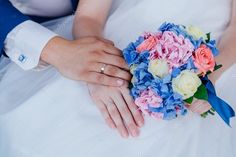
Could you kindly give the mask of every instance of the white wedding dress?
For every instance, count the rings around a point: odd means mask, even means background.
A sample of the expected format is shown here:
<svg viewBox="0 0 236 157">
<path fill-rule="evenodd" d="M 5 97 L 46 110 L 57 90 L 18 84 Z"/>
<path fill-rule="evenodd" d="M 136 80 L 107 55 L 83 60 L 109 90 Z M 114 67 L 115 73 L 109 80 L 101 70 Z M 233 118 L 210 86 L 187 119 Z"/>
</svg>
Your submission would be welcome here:
<svg viewBox="0 0 236 157">
<path fill-rule="evenodd" d="M 232 118 L 232 128 L 228 127 L 218 116 L 210 116 L 204 119 L 190 112 L 186 117 L 181 117 L 172 121 L 157 121 L 149 117 L 145 117 L 145 125 L 141 130 L 141 135 L 137 138 L 122 139 L 116 131 L 108 128 L 98 110 L 91 100 L 85 83 L 73 81 L 65 78 L 60 75 L 51 67 L 44 71 L 31 71 L 25 72 L 12 63 L 7 63 L 7 59 L 2 59 L 9 65 L 0 71 L 0 157 L 236 157 L 236 120 Z M 112 9 L 105 30 L 105 37 L 114 41 L 119 48 L 123 49 L 130 41 L 134 41 L 143 31 L 154 31 L 165 21 L 187 25 L 192 24 L 200 27 L 207 32 L 211 31 L 214 37 L 219 40 L 229 21 L 231 8 L 231 0 L 130 0 L 116 0 Z M 233 66 L 219 79 L 216 86 L 219 96 L 226 100 L 236 111 L 236 98 L 235 94 L 236 84 L 236 66 Z M 71 31 L 73 16 L 69 16 L 58 20 L 45 23 L 49 28 L 67 38 L 72 38 Z"/>
</svg>

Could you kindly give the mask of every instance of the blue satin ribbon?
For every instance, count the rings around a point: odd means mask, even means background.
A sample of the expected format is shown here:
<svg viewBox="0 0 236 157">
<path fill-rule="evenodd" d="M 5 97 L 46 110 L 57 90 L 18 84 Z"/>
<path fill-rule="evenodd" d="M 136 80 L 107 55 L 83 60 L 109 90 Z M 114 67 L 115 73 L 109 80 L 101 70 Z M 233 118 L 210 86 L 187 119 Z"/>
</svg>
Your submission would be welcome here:
<svg viewBox="0 0 236 157">
<path fill-rule="evenodd" d="M 207 89 L 208 93 L 208 101 L 211 105 L 212 107 L 219 115 L 224 121 L 226 124 L 230 126 L 230 118 L 234 117 L 235 116 L 235 112 L 234 111 L 228 103 L 227 103 L 223 100 L 219 98 L 216 94 L 216 92 L 214 86 L 210 80 L 206 77 L 203 77 L 202 80 L 203 83 Z"/>
</svg>

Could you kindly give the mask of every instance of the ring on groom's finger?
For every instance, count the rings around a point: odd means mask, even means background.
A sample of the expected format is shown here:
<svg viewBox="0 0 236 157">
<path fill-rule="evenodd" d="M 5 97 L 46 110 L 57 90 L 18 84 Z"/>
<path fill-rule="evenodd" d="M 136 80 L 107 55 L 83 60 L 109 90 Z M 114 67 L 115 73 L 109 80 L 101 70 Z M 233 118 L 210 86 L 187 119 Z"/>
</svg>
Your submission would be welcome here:
<svg viewBox="0 0 236 157">
<path fill-rule="evenodd" d="M 100 73 L 103 74 L 104 74 L 105 69 L 107 65 L 105 64 L 104 63 L 100 70 Z"/>
</svg>

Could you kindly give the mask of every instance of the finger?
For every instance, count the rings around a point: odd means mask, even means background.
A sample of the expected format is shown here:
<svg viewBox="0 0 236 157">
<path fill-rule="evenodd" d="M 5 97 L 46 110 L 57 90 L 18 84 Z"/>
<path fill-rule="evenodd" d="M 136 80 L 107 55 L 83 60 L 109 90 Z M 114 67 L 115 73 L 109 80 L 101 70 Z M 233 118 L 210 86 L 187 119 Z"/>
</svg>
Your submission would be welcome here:
<svg viewBox="0 0 236 157">
<path fill-rule="evenodd" d="M 114 43 L 112 41 L 105 39 L 101 39 L 97 37 L 86 37 L 78 39 L 76 41 L 82 44 L 88 43 L 86 44 L 92 44 L 96 46 L 92 48 L 95 50 L 101 50 L 106 52 L 107 53 L 116 55 L 120 56 L 124 56 L 122 55 L 122 51 L 114 46 Z"/>
<path fill-rule="evenodd" d="M 114 46 L 113 45 L 102 42 L 101 43 L 97 45 L 100 47 L 101 47 L 103 51 L 109 54 L 111 54 L 119 56 L 123 56 L 122 51 Z"/>
<path fill-rule="evenodd" d="M 112 77 L 120 78 L 124 80 L 130 81 L 131 77 L 131 74 L 128 72 L 117 67 L 112 65 L 108 65 L 100 63 L 95 63 L 92 65 L 90 70 L 92 70 L 92 71 L 100 73 L 103 72 L 103 74 L 105 74 Z"/>
<path fill-rule="evenodd" d="M 116 127 L 117 127 L 118 131 L 122 137 L 127 138 L 128 138 L 129 135 L 127 130 L 123 122 L 119 112 L 117 108 L 114 103 L 109 103 L 111 104 L 107 104 L 107 108 L 109 113 L 111 116 L 111 117 L 115 123 Z"/>
<path fill-rule="evenodd" d="M 129 70 L 129 66 L 128 65 L 125 61 L 123 57 L 114 55 L 108 54 L 105 53 L 101 58 L 101 62 L 112 65 L 116 66 L 122 69 L 126 69 L 127 71 Z"/>
<path fill-rule="evenodd" d="M 132 97 L 131 96 L 128 88 L 122 88 L 121 91 L 122 92 L 122 96 L 123 96 L 125 100 L 128 105 L 129 110 L 130 110 L 135 121 L 138 126 L 141 127 L 144 125 L 144 120 L 143 116 L 137 106 L 136 104 L 135 106 L 135 104 Z"/>
<path fill-rule="evenodd" d="M 207 101 L 203 100 L 197 100 L 199 99 L 195 100 L 194 101 L 191 105 L 187 105 L 189 110 L 195 113 L 202 114 L 210 110 L 212 107 Z"/>
<path fill-rule="evenodd" d="M 116 127 L 116 126 L 109 113 L 107 109 L 105 104 L 101 101 L 94 101 L 97 105 L 97 106 L 103 117 L 105 121 L 110 128 L 115 129 Z"/>
<path fill-rule="evenodd" d="M 103 51 L 99 50 L 96 50 L 92 51 L 93 54 L 91 58 L 90 57 L 90 61 L 95 62 L 99 62 L 101 63 L 113 65 L 118 67 L 122 69 L 126 69 L 124 70 L 129 71 L 129 67 L 124 58 L 123 57 L 112 54 L 109 54 Z"/>
<path fill-rule="evenodd" d="M 114 46 L 114 42 L 110 40 L 104 38 L 100 38 L 100 40 L 104 42 L 113 46 Z"/>
<path fill-rule="evenodd" d="M 103 43 L 108 44 L 112 46 L 114 46 L 114 42 L 111 41 L 107 39 L 97 37 L 93 36 L 89 36 L 87 37 L 83 37 L 76 40 L 74 40 L 78 43 L 83 44 L 95 44 L 99 45 L 98 44 L 102 45 Z"/>
<path fill-rule="evenodd" d="M 89 83 L 100 84 L 100 85 L 111 86 L 117 87 L 122 86 L 126 86 L 127 84 L 127 82 L 119 78 L 111 77 L 104 74 L 103 74 L 96 72 L 90 72 L 86 74 L 82 77 L 84 77 L 83 80 Z"/>
<path fill-rule="evenodd" d="M 129 131 L 133 137 L 137 137 L 139 134 L 139 128 L 137 127 L 132 115 L 129 109 L 128 108 L 126 103 L 124 99 L 121 95 L 121 93 L 118 93 L 114 98 L 114 102 L 116 105 L 122 118 L 126 125 L 126 127 Z"/>
</svg>

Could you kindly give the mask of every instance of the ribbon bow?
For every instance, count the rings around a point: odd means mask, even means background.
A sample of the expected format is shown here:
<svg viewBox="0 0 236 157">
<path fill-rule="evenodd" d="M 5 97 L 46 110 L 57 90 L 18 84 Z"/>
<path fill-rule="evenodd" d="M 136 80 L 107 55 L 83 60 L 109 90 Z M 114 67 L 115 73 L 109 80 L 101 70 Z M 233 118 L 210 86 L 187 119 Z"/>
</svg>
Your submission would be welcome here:
<svg viewBox="0 0 236 157">
<path fill-rule="evenodd" d="M 208 101 L 211 105 L 213 108 L 219 115 L 224 121 L 226 124 L 230 126 L 230 118 L 231 118 L 235 116 L 235 113 L 231 106 L 223 100 L 218 97 L 216 93 L 215 88 L 211 81 L 206 77 L 203 77 L 202 80 L 203 83 L 207 89 L 208 95 Z"/>
</svg>

